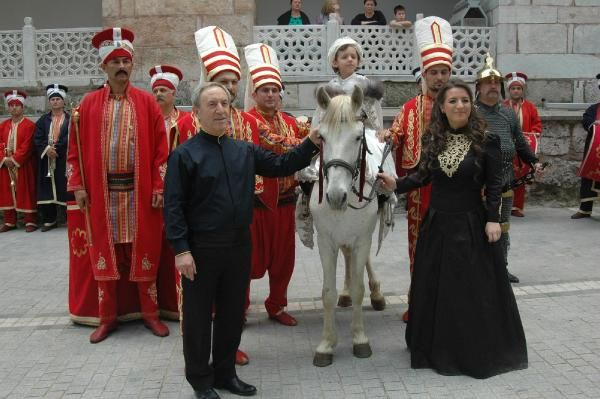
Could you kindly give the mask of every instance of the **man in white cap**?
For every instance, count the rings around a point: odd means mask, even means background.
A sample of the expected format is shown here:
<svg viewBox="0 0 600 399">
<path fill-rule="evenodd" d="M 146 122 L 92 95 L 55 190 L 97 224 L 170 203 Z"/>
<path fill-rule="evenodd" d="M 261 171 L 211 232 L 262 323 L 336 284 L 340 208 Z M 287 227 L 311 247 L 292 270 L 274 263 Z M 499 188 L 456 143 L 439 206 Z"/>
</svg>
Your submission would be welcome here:
<svg viewBox="0 0 600 399">
<path fill-rule="evenodd" d="M 65 85 L 52 84 L 46 87 L 46 93 L 50 107 L 50 111 L 39 118 L 36 124 L 36 130 L 34 138 L 34 143 L 40 160 L 38 164 L 37 197 L 38 208 L 41 212 L 42 224 L 41 231 L 45 232 L 57 227 L 57 217 L 58 209 L 66 206 L 67 197 L 66 186 L 66 161 L 68 138 L 68 129 L 70 117 L 64 110 L 65 101 L 68 89 Z"/>
<path fill-rule="evenodd" d="M 176 67 L 169 65 L 158 65 L 151 68 L 149 71 L 152 92 L 160 107 L 164 120 L 165 128 L 167 135 L 169 150 L 172 145 L 171 139 L 168 135 L 172 128 L 176 126 L 177 122 L 190 113 L 178 110 L 175 104 L 176 94 L 179 84 L 183 78 L 183 73 Z"/>
<path fill-rule="evenodd" d="M 412 173 L 417 166 L 420 159 L 422 137 L 428 127 L 435 98 L 439 90 L 450 78 L 452 71 L 453 40 L 451 25 L 445 20 L 435 16 L 430 16 L 416 21 L 415 28 L 416 41 L 420 52 L 420 67 L 422 83 L 422 93 L 413 98 L 403 105 L 401 111 L 397 114 L 390 130 L 391 137 L 396 147 L 396 160 L 398 175 Z M 408 218 L 408 245 L 411 276 L 413 271 L 415 249 L 421 223 L 429 206 L 431 184 L 412 191 L 407 194 Z M 403 321 L 408 322 L 408 309 L 403 315 Z"/>
<path fill-rule="evenodd" d="M 90 336 L 90 343 L 102 342 L 117 326 L 117 279 L 126 278 L 136 283 L 144 323 L 156 336 L 168 336 L 169 328 L 158 319 L 158 308 L 156 279 L 161 252 L 161 237 L 163 194 L 163 185 L 168 150 L 164 122 L 159 106 L 150 94 L 131 85 L 129 81 L 133 67 L 133 32 L 123 28 L 109 28 L 95 35 L 91 43 L 98 49 L 102 61 L 101 68 L 107 75 L 108 82 L 101 88 L 86 95 L 73 115 L 67 162 L 67 189 L 74 193 L 77 204 L 88 220 L 87 227 L 90 259 L 95 280 L 97 281 L 100 325 Z"/>
<path fill-rule="evenodd" d="M 4 210 L 4 224 L 0 229 L 0 234 L 17 228 L 17 212 L 24 213 L 25 232 L 34 232 L 37 228 L 36 182 L 37 165 L 33 140 L 35 125 L 32 121 L 24 117 L 24 110 L 25 100 L 27 96 L 25 92 L 14 89 L 5 93 L 5 100 L 11 117 L 0 124 L 0 210 Z"/>
<path fill-rule="evenodd" d="M 528 143 L 533 153 L 537 153 L 538 143 L 538 139 L 542 131 L 542 124 L 536 106 L 531 102 L 525 99 L 525 95 L 527 75 L 521 72 L 511 72 L 505 76 L 506 85 L 509 94 L 509 98 L 503 101 L 503 105 L 513 109 L 519 121 L 524 137 Z M 511 215 L 517 217 L 523 217 L 526 190 L 525 185 L 520 185 L 514 189 L 514 195 Z M 513 167 L 516 180 L 526 175 L 530 170 L 530 166 L 522 161 L 517 155 L 513 161 Z"/>
<path fill-rule="evenodd" d="M 587 133 L 584 148 L 584 157 L 578 174 L 581 178 L 579 195 L 580 203 L 578 211 L 570 217 L 573 219 L 582 219 L 591 217 L 594 201 L 600 201 L 600 129 L 597 128 L 600 126 L 600 103 L 596 103 L 587 108 L 583 115 L 582 124 Z M 600 90 L 600 74 L 596 75 L 598 82 L 598 87 Z"/>
<path fill-rule="evenodd" d="M 253 245 L 251 279 L 262 278 L 267 271 L 269 275 L 269 295 L 265 302 L 265 307 L 270 318 L 286 326 L 296 326 L 297 320 L 284 310 L 287 305 L 287 289 L 292 276 L 295 260 L 295 207 L 296 199 L 295 188 L 298 184 L 293 175 L 277 179 L 265 177 L 263 195 L 256 199 L 253 222 L 251 226 Z M 279 110 L 282 84 L 276 51 L 264 44 L 258 43 L 245 47 L 245 56 L 249 71 L 246 93 L 245 109 L 249 109 L 248 113 L 267 126 L 273 135 L 269 138 L 262 137 L 261 145 L 279 153 L 285 152 L 302 141 L 310 129 L 308 125 L 300 122 Z M 248 297 L 246 306 L 250 305 Z"/>
</svg>

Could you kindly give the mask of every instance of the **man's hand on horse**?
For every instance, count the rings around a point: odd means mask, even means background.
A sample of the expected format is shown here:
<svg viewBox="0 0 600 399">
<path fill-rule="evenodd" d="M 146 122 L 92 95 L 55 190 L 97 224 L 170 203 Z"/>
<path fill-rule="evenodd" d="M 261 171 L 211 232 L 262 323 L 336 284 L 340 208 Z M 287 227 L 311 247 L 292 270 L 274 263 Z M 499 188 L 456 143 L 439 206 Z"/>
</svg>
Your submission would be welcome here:
<svg viewBox="0 0 600 399">
<path fill-rule="evenodd" d="M 396 181 L 394 177 L 388 174 L 384 173 L 378 173 L 377 175 L 377 179 L 381 182 L 382 188 L 391 192 L 395 191 L 396 187 Z"/>
<path fill-rule="evenodd" d="M 321 137 L 319 131 L 319 127 L 318 127 L 311 129 L 311 130 L 308 136 L 308 137 L 316 146 L 320 146 L 321 142 Z"/>
</svg>

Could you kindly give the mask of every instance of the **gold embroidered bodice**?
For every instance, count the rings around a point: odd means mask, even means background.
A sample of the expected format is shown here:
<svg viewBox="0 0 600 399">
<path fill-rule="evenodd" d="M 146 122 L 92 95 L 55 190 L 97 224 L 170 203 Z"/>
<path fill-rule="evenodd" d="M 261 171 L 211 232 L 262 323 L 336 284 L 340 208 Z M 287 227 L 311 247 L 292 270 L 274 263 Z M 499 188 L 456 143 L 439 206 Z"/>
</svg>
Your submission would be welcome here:
<svg viewBox="0 0 600 399">
<path fill-rule="evenodd" d="M 445 149 L 437 156 L 442 170 L 448 177 L 452 177 L 454 173 L 458 170 L 460 164 L 464 159 L 470 148 L 471 144 L 471 140 L 464 134 L 448 134 L 446 145 Z"/>
</svg>

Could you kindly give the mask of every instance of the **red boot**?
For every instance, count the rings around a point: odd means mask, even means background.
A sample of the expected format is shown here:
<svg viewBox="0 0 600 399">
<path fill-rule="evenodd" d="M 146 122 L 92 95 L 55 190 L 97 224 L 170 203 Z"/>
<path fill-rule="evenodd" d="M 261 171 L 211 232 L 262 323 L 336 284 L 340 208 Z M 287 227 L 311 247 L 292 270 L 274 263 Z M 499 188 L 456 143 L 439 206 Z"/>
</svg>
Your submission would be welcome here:
<svg viewBox="0 0 600 399">
<path fill-rule="evenodd" d="M 275 314 L 269 314 L 269 318 L 278 322 L 283 325 L 288 326 L 296 326 L 297 324 L 297 320 L 292 316 L 288 313 L 282 310 L 279 313 Z"/>
<path fill-rule="evenodd" d="M 404 323 L 408 323 L 409 317 L 409 311 L 407 310 L 403 313 L 402 318 L 402 319 Z"/>
<path fill-rule="evenodd" d="M 98 343 L 102 341 L 108 337 L 110 333 L 117 329 L 118 323 L 117 321 L 106 323 L 101 323 L 94 331 L 90 336 L 89 341 L 93 344 Z"/>
<path fill-rule="evenodd" d="M 144 323 L 145 327 L 149 329 L 155 335 L 161 337 L 165 337 L 169 335 L 169 330 L 167 326 L 157 318 L 147 318 L 149 319 L 144 319 Z"/>
<path fill-rule="evenodd" d="M 239 349 L 236 351 L 236 355 L 235 360 L 236 365 L 241 365 L 239 366 L 245 365 L 249 363 L 249 359 L 246 353 Z"/>
</svg>

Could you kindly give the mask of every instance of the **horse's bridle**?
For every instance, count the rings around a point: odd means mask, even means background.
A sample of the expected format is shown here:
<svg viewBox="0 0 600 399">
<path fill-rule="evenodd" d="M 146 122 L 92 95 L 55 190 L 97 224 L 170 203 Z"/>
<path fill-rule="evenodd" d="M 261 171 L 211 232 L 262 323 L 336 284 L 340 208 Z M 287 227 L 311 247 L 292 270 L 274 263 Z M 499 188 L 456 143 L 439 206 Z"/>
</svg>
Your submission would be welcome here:
<svg viewBox="0 0 600 399">
<path fill-rule="evenodd" d="M 352 177 L 351 189 L 354 194 L 358 196 L 358 201 L 362 202 L 364 198 L 366 201 L 363 205 L 358 207 L 348 203 L 348 206 L 353 209 L 361 209 L 365 207 L 376 197 L 375 184 L 372 185 L 369 195 L 365 197 L 363 192 L 365 183 L 366 161 L 366 153 L 372 154 L 367 145 L 365 125 L 364 123 L 367 118 L 366 114 L 363 110 L 356 120 L 363 122 L 363 126 L 362 137 L 358 155 L 353 165 L 343 159 L 335 158 L 330 160 L 326 163 L 323 163 L 323 144 L 321 141 L 320 150 L 319 183 L 319 205 L 322 201 L 323 187 L 323 180 L 328 177 L 328 170 L 330 167 L 339 166 L 349 171 Z M 384 162 L 391 149 L 388 142 L 384 151 L 384 155 L 379 170 L 381 171 Z M 358 189 L 356 187 L 356 180 L 359 180 Z"/>
</svg>

